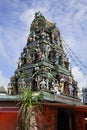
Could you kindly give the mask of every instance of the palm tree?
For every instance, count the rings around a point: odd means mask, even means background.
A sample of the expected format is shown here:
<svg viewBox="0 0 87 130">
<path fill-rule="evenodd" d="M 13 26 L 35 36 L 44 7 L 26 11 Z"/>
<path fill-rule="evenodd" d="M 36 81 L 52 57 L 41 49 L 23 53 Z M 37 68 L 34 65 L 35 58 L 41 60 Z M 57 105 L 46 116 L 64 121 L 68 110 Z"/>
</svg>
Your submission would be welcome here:
<svg viewBox="0 0 87 130">
<path fill-rule="evenodd" d="M 37 111 L 35 114 L 35 108 L 39 110 L 40 110 L 41 107 L 39 106 L 41 106 L 39 100 L 40 98 L 41 100 L 42 95 L 41 94 L 35 95 L 34 92 L 33 93 L 31 89 L 26 87 L 27 88 L 22 89 L 21 93 L 19 97 L 21 105 L 20 106 L 19 115 L 19 119 L 20 121 L 18 126 L 18 130 L 37 130 L 37 126 L 38 128 L 36 121 L 36 117 L 35 119 L 36 115 Z"/>
</svg>

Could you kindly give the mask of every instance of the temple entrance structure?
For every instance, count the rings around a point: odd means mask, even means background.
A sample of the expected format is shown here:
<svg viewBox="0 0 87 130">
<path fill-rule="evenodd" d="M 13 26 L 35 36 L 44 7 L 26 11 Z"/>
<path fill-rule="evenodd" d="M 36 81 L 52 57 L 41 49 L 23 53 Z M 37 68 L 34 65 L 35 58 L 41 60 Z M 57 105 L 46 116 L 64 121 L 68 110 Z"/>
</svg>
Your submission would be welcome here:
<svg viewBox="0 0 87 130">
<path fill-rule="evenodd" d="M 39 127 L 40 130 L 86 130 L 87 124 L 86 126 L 87 111 L 87 107 L 82 103 L 78 97 L 78 84 L 74 78 L 72 74 L 72 72 L 69 61 L 64 51 L 61 35 L 59 30 L 54 23 L 49 22 L 40 12 L 36 12 L 38 13 L 35 13 L 35 17 L 31 24 L 30 31 L 30 33 L 27 40 L 27 43 L 23 49 L 23 50 L 20 55 L 18 63 L 18 66 L 14 74 L 11 78 L 8 90 L 8 94 L 16 95 L 20 93 L 20 88 L 24 88 L 27 87 L 31 88 L 34 93 L 39 94 L 41 93 L 43 96 L 41 103 L 43 107 L 43 111 L 40 113 L 38 113 L 37 119 L 37 123 Z"/>
<path fill-rule="evenodd" d="M 69 124 L 70 126 L 69 119 L 69 115 L 67 111 L 65 110 L 66 111 L 63 110 L 59 111 L 58 116 L 58 130 L 66 130 L 64 129 L 69 130 L 69 126 L 70 128 Z"/>
</svg>

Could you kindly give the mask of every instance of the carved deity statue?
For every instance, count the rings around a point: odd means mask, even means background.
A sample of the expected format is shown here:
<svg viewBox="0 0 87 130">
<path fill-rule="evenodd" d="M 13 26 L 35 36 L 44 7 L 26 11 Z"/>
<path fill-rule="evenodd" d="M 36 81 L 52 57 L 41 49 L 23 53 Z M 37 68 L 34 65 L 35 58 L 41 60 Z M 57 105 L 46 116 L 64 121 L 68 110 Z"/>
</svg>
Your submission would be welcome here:
<svg viewBox="0 0 87 130">
<path fill-rule="evenodd" d="M 42 39 L 45 39 L 46 38 L 46 34 L 42 29 L 41 34 Z"/>
<path fill-rule="evenodd" d="M 39 54 L 39 58 L 40 60 L 44 60 L 45 58 L 45 54 L 41 52 Z"/>
<path fill-rule="evenodd" d="M 46 87 L 48 91 L 49 89 L 49 79 L 47 77 L 46 82 Z"/>
<path fill-rule="evenodd" d="M 36 12 L 35 15 L 35 17 L 36 19 L 43 14 L 39 11 L 40 12 Z"/>
<path fill-rule="evenodd" d="M 46 88 L 46 82 L 44 78 L 40 83 L 40 87 L 41 89 Z"/>
<path fill-rule="evenodd" d="M 19 58 L 18 67 L 21 67 L 22 66 L 22 62 L 21 58 Z"/>
<path fill-rule="evenodd" d="M 59 88 L 59 84 L 57 82 L 56 84 L 54 80 L 52 83 L 53 91 L 58 95 L 60 95 Z"/>
<path fill-rule="evenodd" d="M 27 57 L 27 63 L 32 63 L 32 58 L 29 54 Z"/>
<path fill-rule="evenodd" d="M 64 83 L 65 79 L 63 78 L 60 79 L 60 84 L 59 89 L 62 94 L 64 91 Z"/>
<path fill-rule="evenodd" d="M 41 78 L 39 75 L 36 80 L 37 84 L 37 90 L 40 90 L 40 86 Z"/>
<path fill-rule="evenodd" d="M 71 83 L 69 85 L 69 95 L 73 95 L 73 91 L 74 89 Z"/>
<path fill-rule="evenodd" d="M 8 88 L 8 93 L 9 95 L 13 94 L 13 86 L 10 85 Z"/>
<path fill-rule="evenodd" d="M 35 51 L 39 53 L 41 52 L 39 44 L 38 43 L 35 47 Z"/>
</svg>

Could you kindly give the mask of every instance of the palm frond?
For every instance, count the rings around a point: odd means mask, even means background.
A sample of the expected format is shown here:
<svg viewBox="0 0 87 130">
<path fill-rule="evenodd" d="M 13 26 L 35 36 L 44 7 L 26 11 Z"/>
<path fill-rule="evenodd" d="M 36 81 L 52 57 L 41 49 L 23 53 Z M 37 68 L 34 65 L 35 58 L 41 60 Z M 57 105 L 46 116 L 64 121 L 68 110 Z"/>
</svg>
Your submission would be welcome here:
<svg viewBox="0 0 87 130">
<path fill-rule="evenodd" d="M 26 88 L 22 90 L 21 89 L 21 93 L 18 98 L 20 102 L 21 106 L 20 104 L 20 108 L 19 113 L 20 113 L 19 117 L 20 121 L 19 126 L 18 125 L 19 130 L 33 130 L 37 128 L 38 128 L 36 121 L 36 116 L 35 109 L 38 108 L 36 109 L 41 110 L 40 107 L 41 109 L 41 105 L 39 101 L 41 97 L 41 95 L 37 95 L 35 96 L 31 90 L 32 89 Z"/>
</svg>

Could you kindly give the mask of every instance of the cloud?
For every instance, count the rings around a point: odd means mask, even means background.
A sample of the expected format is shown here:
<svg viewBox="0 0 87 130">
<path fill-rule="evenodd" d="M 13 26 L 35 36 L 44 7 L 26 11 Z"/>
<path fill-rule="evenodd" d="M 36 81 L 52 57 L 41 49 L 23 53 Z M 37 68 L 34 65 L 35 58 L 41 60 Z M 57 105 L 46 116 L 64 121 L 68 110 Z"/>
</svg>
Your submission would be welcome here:
<svg viewBox="0 0 87 130">
<path fill-rule="evenodd" d="M 9 80 L 8 78 L 7 80 L 7 78 L 3 76 L 2 72 L 0 70 L 0 86 L 5 86 L 3 87 L 7 88 Z"/>
<path fill-rule="evenodd" d="M 2 57 L 6 57 L 8 60 L 7 56 L 8 58 L 8 56 L 5 49 L 4 44 L 1 43 L 3 43 L 1 39 L 0 40 L 0 56 Z"/>
<path fill-rule="evenodd" d="M 20 20 L 25 23 L 26 27 L 28 27 L 28 29 L 29 29 L 32 22 L 33 21 L 35 12 L 42 11 L 40 12 L 45 12 L 45 8 L 37 7 L 39 8 L 36 7 L 34 8 L 32 8 L 28 9 L 21 14 L 20 16 Z"/>
<path fill-rule="evenodd" d="M 81 72 L 79 67 L 75 66 L 72 68 L 72 72 L 76 81 L 78 82 L 78 86 L 80 89 L 81 90 L 84 86 L 84 88 L 87 87 L 87 76 L 84 75 L 83 72 Z"/>
<path fill-rule="evenodd" d="M 29 9 L 25 11 L 20 15 L 20 20 L 25 23 L 26 26 L 30 26 L 31 23 L 34 18 L 33 19 L 34 15 L 34 14 L 36 10 L 34 9 Z"/>
</svg>

